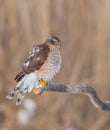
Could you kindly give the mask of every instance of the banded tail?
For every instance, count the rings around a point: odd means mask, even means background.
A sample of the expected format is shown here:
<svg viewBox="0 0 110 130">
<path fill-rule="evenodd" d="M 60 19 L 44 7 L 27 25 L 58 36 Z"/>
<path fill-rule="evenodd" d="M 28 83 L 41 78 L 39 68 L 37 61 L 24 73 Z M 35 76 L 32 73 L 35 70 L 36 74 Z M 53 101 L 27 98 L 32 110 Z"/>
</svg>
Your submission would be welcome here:
<svg viewBox="0 0 110 130">
<path fill-rule="evenodd" d="M 16 105 L 22 104 L 21 103 L 26 93 L 29 92 L 27 93 L 31 92 L 34 87 L 38 87 L 39 80 L 38 79 L 36 74 L 35 73 L 31 73 L 26 75 L 18 82 L 18 83 L 14 89 L 10 92 L 6 98 L 10 99 L 14 99 L 12 98 L 18 93 L 19 93 L 16 101 Z"/>
</svg>

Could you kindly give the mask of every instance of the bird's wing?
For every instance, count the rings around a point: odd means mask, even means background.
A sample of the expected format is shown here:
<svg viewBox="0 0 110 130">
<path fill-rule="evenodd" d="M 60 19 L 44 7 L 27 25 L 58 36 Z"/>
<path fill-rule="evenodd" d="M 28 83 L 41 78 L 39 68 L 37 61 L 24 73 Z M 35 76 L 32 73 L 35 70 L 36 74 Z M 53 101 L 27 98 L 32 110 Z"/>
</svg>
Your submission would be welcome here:
<svg viewBox="0 0 110 130">
<path fill-rule="evenodd" d="M 26 74 L 31 74 L 29 73 L 36 71 L 34 70 L 39 70 L 43 64 L 44 64 L 47 59 L 49 51 L 49 49 L 48 45 L 44 44 L 40 44 L 42 45 L 37 45 L 33 46 L 32 50 L 31 50 L 27 59 L 22 66 L 20 71 L 15 77 L 15 79 L 17 82 L 21 80 Z"/>
</svg>

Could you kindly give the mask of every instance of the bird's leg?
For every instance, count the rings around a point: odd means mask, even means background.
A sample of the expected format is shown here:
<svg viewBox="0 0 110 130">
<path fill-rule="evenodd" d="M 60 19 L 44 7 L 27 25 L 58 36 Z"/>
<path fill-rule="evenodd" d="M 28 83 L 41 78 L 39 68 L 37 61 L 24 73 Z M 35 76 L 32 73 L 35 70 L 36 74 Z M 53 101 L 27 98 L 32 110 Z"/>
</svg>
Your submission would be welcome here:
<svg viewBox="0 0 110 130">
<path fill-rule="evenodd" d="M 48 88 L 48 82 L 42 79 L 39 81 L 38 87 L 39 85 L 39 88 L 37 88 L 37 87 L 33 89 L 33 93 L 38 94 L 42 94 L 43 90 Z"/>
</svg>

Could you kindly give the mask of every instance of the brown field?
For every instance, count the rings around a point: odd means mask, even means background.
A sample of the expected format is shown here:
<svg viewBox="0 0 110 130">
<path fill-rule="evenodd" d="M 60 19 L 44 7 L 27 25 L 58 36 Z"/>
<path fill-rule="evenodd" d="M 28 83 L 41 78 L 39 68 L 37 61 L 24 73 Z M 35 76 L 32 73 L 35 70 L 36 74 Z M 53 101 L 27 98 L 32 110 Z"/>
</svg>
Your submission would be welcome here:
<svg viewBox="0 0 110 130">
<path fill-rule="evenodd" d="M 71 130 L 68 128 L 75 128 L 73 130 L 110 130 L 110 112 L 108 111 L 97 110 L 91 103 L 87 97 L 83 95 L 77 95 L 58 93 L 52 93 L 46 92 L 40 96 L 32 94 L 34 93 L 27 94 L 23 102 L 20 106 L 16 106 L 15 103 L 16 97 L 11 101 L 5 98 L 8 93 L 14 88 L 16 84 L 14 80 L 13 80 L 20 67 L 20 66 L 25 59 L 34 44 L 41 43 L 51 35 L 58 36 L 61 40 L 63 45 L 61 51 L 63 59 L 63 63 L 62 68 L 59 74 L 55 77 L 54 82 L 63 83 L 69 83 L 78 84 L 83 83 L 90 84 L 95 87 L 97 91 L 100 98 L 104 100 L 110 100 L 110 0 L 42 0 L 0 0 L 0 130 Z M 25 103 L 27 99 L 31 99 L 37 106 L 33 114 L 29 115 L 28 111 L 25 107 Z M 26 117 L 25 122 L 20 122 L 18 118 L 18 113 L 22 112 L 22 117 Z"/>
</svg>

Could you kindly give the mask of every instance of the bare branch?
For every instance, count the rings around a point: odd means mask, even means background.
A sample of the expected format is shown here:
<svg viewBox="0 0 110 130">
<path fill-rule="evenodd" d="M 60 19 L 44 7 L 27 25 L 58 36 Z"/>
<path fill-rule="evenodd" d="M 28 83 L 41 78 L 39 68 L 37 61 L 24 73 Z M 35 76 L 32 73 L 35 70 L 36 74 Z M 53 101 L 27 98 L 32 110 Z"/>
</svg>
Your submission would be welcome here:
<svg viewBox="0 0 110 130">
<path fill-rule="evenodd" d="M 44 91 L 59 92 L 71 93 L 76 94 L 82 94 L 87 95 L 90 99 L 93 105 L 97 108 L 103 110 L 110 110 L 110 101 L 101 101 L 97 95 L 96 90 L 92 87 L 89 85 L 81 84 L 73 85 L 65 84 L 61 84 L 49 83 L 48 87 L 49 85 L 49 88 L 47 89 L 42 90 Z"/>
</svg>

